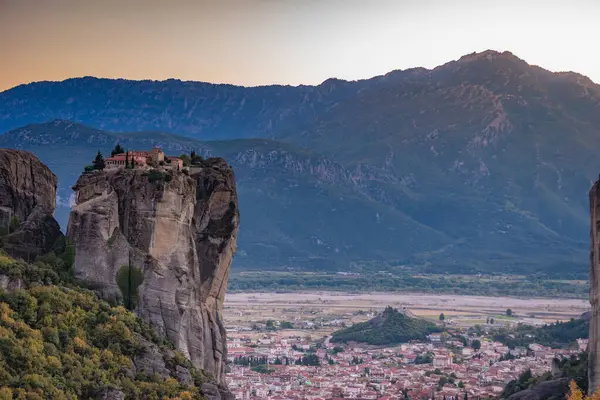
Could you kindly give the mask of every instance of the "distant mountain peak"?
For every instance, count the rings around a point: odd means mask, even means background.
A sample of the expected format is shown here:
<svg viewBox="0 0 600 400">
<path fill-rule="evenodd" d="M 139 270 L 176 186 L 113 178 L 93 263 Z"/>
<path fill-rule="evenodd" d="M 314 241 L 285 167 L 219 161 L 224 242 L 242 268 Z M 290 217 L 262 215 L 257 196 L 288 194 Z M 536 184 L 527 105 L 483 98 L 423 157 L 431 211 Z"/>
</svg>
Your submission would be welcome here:
<svg viewBox="0 0 600 400">
<path fill-rule="evenodd" d="M 512 52 L 508 51 L 501 52 L 494 50 L 486 50 L 482 52 L 476 52 L 462 56 L 458 61 L 461 62 L 477 61 L 482 60 L 491 60 L 496 58 L 500 58 L 511 59 L 517 61 L 524 62 L 523 60 L 513 54 Z"/>
<path fill-rule="evenodd" d="M 325 86 L 330 85 L 347 83 L 348 81 L 338 78 L 328 78 L 319 85 L 321 86 Z"/>
</svg>

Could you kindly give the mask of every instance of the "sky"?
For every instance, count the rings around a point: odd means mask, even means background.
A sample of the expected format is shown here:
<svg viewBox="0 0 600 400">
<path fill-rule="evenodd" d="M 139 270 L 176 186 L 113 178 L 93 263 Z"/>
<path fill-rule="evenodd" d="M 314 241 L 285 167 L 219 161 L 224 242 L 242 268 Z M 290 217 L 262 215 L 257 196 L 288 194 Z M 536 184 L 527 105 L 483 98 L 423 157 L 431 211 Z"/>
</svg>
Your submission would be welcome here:
<svg viewBox="0 0 600 400">
<path fill-rule="evenodd" d="M 0 91 L 24 83 L 42 80 L 59 80 L 83 76 L 137 79 L 164 79 L 173 78 L 250 86 L 270 84 L 318 84 L 331 77 L 352 80 L 372 77 L 394 70 L 420 66 L 431 68 L 473 52 L 487 50 L 510 51 L 530 63 L 555 71 L 573 71 L 581 73 L 600 83 L 600 0 L 594 0 L 214 0 L 0 0 Z"/>
</svg>

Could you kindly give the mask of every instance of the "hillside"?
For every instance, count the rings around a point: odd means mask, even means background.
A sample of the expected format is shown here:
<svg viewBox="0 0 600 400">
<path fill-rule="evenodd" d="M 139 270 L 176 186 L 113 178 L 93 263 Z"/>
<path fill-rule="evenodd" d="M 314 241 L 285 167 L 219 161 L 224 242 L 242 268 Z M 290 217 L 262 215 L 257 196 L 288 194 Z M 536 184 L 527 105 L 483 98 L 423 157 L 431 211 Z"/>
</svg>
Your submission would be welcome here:
<svg viewBox="0 0 600 400">
<path fill-rule="evenodd" d="M 350 327 L 337 331 L 332 334 L 331 342 L 348 342 L 350 341 L 361 342 L 373 345 L 392 345 L 400 343 L 405 343 L 412 340 L 419 340 L 424 341 L 429 333 L 439 332 L 442 330 L 431 322 L 424 320 L 410 317 L 394 308 L 388 306 L 381 314 L 366 322 L 355 324 Z"/>
<path fill-rule="evenodd" d="M 240 208 L 243 220 L 234 267 L 263 268 L 267 266 L 275 267 L 348 268 L 349 262 L 394 259 L 400 255 L 427 250 L 431 245 L 439 246 L 445 243 L 444 235 L 413 221 L 400 211 L 374 201 L 356 189 L 345 169 L 316 153 L 287 144 L 263 139 L 250 139 L 204 142 L 171 134 L 155 132 L 133 133 L 117 133 L 102 131 L 67 121 L 54 121 L 44 124 L 31 125 L 0 135 L 0 147 L 9 147 L 32 151 L 59 177 L 56 217 L 65 229 L 70 209 L 69 200 L 74 185 L 84 166 L 90 163 L 98 149 L 108 156 L 117 142 L 127 148 L 148 149 L 155 145 L 161 146 L 167 154 L 179 155 L 194 150 L 203 155 L 224 157 L 235 169 Z"/>
<path fill-rule="evenodd" d="M 172 350 L 173 346 L 162 338 L 148 325 L 120 306 L 116 307 L 100 300 L 93 292 L 71 285 L 68 258 L 52 255 L 40 257 L 32 264 L 13 260 L 0 250 L 0 397 L 38 399 L 49 397 L 67 399 L 145 398 L 201 399 L 200 387 L 209 380 L 182 355 Z"/>
<path fill-rule="evenodd" d="M 576 73 L 553 73 L 528 64 L 510 53 L 488 51 L 463 57 L 431 70 L 416 68 L 354 82 L 330 79 L 317 86 L 273 86 L 249 88 L 172 80 L 161 82 L 86 78 L 28 84 L 0 93 L 0 131 L 57 118 L 67 119 L 114 131 L 165 131 L 200 139 L 220 139 L 203 145 L 239 166 L 241 209 L 247 208 L 246 227 L 253 232 L 253 244 L 240 237 L 242 250 L 249 249 L 247 259 L 242 251 L 236 262 L 255 267 L 350 268 L 352 262 L 373 261 L 399 273 L 409 267 L 428 272 L 505 272 L 517 274 L 540 272 L 556 276 L 585 277 L 587 269 L 588 225 L 587 191 L 600 170 L 600 86 Z M 27 133 L 0 143 L 5 146 L 29 146 Z M 168 140 L 174 150 L 188 139 Z M 350 218 L 358 211 L 356 223 Z"/>
</svg>

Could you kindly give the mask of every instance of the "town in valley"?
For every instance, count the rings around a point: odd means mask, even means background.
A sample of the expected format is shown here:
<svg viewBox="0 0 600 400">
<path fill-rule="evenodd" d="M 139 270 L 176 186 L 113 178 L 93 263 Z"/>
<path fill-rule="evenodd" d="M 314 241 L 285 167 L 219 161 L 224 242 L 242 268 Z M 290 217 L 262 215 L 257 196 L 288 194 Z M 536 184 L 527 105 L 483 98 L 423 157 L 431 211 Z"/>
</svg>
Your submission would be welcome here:
<svg viewBox="0 0 600 400">
<path fill-rule="evenodd" d="M 490 299 L 465 296 L 448 297 L 423 295 L 300 293 L 260 294 L 232 293 L 225 305 L 228 335 L 227 383 L 237 399 L 312 400 L 344 398 L 365 399 L 483 399 L 499 396 L 509 381 L 530 373 L 533 377 L 553 372 L 553 360 L 578 356 L 587 347 L 587 339 L 578 339 L 568 348 L 554 348 L 536 343 L 510 348 L 492 337 L 493 328 L 514 326 L 525 323 L 539 326 L 561 319 L 577 318 L 589 308 L 584 301 L 551 299 L 507 299 L 495 303 Z M 358 343 L 333 343 L 331 333 L 344 327 L 370 319 L 377 314 L 386 298 L 407 313 L 435 320 L 445 312 L 444 332 L 427 335 L 427 340 L 396 344 L 392 346 L 375 346 Z M 516 315 L 509 317 L 499 309 L 500 304 L 521 307 Z M 532 309 L 547 311 L 543 316 L 533 317 Z"/>
</svg>

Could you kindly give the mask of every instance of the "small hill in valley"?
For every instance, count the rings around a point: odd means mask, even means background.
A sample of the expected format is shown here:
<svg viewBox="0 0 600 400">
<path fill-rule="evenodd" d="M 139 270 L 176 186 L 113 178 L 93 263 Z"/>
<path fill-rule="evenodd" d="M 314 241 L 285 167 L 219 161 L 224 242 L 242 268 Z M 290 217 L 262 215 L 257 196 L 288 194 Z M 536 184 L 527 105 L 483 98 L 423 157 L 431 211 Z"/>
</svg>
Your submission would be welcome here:
<svg viewBox="0 0 600 400">
<path fill-rule="evenodd" d="M 388 306 L 381 314 L 366 322 L 360 323 L 333 333 L 331 342 L 347 342 L 352 341 L 361 342 L 373 345 L 389 345 L 407 342 L 413 340 L 425 340 L 429 334 L 443 330 L 434 323 L 421 319 L 413 318 L 392 307 Z"/>
</svg>

